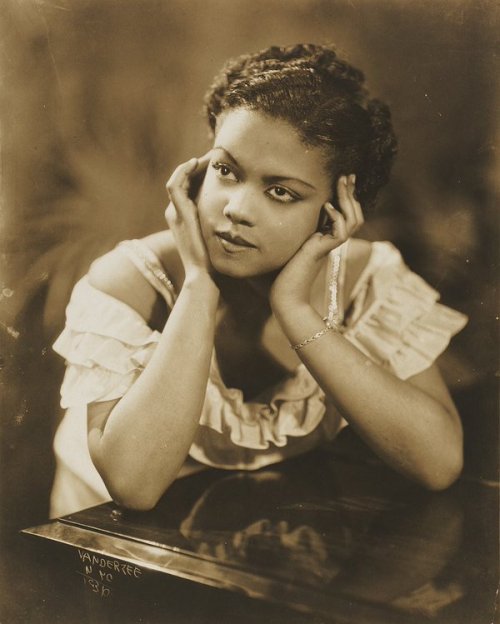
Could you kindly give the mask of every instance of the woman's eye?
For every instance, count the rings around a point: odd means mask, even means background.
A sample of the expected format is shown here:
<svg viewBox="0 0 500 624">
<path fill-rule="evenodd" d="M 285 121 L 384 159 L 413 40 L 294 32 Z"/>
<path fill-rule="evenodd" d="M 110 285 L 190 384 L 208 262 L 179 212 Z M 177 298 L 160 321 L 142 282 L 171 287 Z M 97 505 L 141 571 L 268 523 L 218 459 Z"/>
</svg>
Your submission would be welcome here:
<svg viewBox="0 0 500 624">
<path fill-rule="evenodd" d="M 223 163 L 218 162 L 214 162 L 212 165 L 213 169 L 216 170 L 218 177 L 232 180 L 236 180 L 236 177 L 229 166 Z"/>
<path fill-rule="evenodd" d="M 277 201 L 284 203 L 289 203 L 301 199 L 297 195 L 285 188 L 280 186 L 272 186 L 267 192 L 269 196 Z"/>
</svg>

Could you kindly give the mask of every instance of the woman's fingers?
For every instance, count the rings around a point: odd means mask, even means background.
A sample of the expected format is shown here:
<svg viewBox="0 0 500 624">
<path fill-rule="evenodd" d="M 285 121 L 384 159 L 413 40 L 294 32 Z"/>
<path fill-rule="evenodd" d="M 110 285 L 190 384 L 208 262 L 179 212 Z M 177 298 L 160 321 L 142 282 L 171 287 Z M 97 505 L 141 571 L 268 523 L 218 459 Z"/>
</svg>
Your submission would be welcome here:
<svg viewBox="0 0 500 624">
<path fill-rule="evenodd" d="M 197 159 L 197 164 L 194 173 L 195 175 L 202 172 L 203 171 L 207 168 L 211 158 L 212 152 L 212 150 L 209 150 L 208 152 L 201 157 Z"/>
<path fill-rule="evenodd" d="M 323 208 L 329 216 L 332 223 L 330 231 L 326 233 L 316 232 L 305 242 L 301 249 L 301 252 L 309 255 L 316 260 L 319 260 L 332 250 L 341 245 L 348 237 L 347 227 L 343 215 L 333 207 L 331 203 L 326 203 Z"/>
<path fill-rule="evenodd" d="M 166 187 L 170 200 L 174 203 L 176 208 L 180 209 L 183 201 L 189 200 L 188 195 L 190 180 L 190 176 L 195 170 L 198 164 L 198 159 L 193 158 L 185 163 L 183 163 L 176 168 L 167 182 Z"/>
<path fill-rule="evenodd" d="M 352 174 L 348 176 L 340 176 L 337 187 L 339 202 L 339 208 L 345 219 L 348 236 L 352 236 L 355 232 L 363 224 L 364 220 L 361 206 L 355 197 L 355 184 L 356 176 Z"/>
<path fill-rule="evenodd" d="M 200 158 L 192 158 L 186 162 L 178 166 L 174 171 L 166 184 L 166 188 L 169 194 L 171 200 L 175 202 L 177 198 L 181 199 L 187 196 L 192 178 L 206 170 L 210 159 L 211 152 L 208 152 Z"/>
<path fill-rule="evenodd" d="M 211 153 L 210 151 L 200 158 L 193 158 L 177 167 L 172 174 L 166 185 L 167 192 L 171 201 L 165 212 L 165 216 L 168 222 L 175 214 L 178 218 L 182 217 L 186 209 L 191 209 L 195 206 L 189 196 L 192 181 L 197 175 L 201 175 L 206 169 L 210 160 Z"/>
<path fill-rule="evenodd" d="M 196 176 L 202 176 L 210 159 L 210 155 L 206 154 L 199 159 L 193 158 L 178 166 L 172 174 L 166 185 L 167 190 L 171 201 L 165 211 L 165 217 L 167 224 L 172 232 L 187 276 L 189 271 L 196 269 L 211 272 L 211 266 L 199 222 L 197 205 L 191 198 L 195 192 L 196 184 L 201 181 Z"/>
<path fill-rule="evenodd" d="M 328 202 L 323 206 L 332 221 L 332 225 L 331 232 L 327 235 L 334 238 L 340 244 L 345 241 L 348 237 L 349 233 L 349 228 L 346 220 L 343 214 L 334 208 L 330 202 Z"/>
<path fill-rule="evenodd" d="M 195 168 L 197 163 L 197 159 L 193 158 L 177 167 L 172 174 L 166 184 L 166 188 L 170 201 L 165 211 L 165 218 L 170 228 L 185 215 L 186 208 L 186 204 L 191 202 L 188 196 L 189 184 L 190 179 L 189 175 Z"/>
<path fill-rule="evenodd" d="M 345 219 L 346 229 L 349 233 L 355 230 L 356 224 L 356 215 L 350 199 L 350 188 L 351 182 L 347 176 L 341 176 L 338 181 L 337 187 L 337 191 L 339 206 L 339 210 Z"/>
<path fill-rule="evenodd" d="M 350 182 L 349 194 L 351 203 L 353 207 L 354 212 L 356 219 L 356 230 L 363 225 L 364 221 L 364 217 L 361 205 L 358 201 L 355 196 L 355 189 L 356 176 L 353 174 L 349 176 Z"/>
</svg>

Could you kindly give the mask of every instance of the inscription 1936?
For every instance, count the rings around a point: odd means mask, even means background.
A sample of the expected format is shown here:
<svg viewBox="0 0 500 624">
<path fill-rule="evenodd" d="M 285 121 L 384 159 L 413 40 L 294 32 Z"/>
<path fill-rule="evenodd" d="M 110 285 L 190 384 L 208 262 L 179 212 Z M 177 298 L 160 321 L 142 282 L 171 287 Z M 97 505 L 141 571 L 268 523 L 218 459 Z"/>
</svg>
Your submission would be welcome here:
<svg viewBox="0 0 500 624">
<path fill-rule="evenodd" d="M 112 584 L 116 575 L 137 579 L 141 577 L 143 571 L 138 567 L 128 563 L 93 553 L 84 550 L 78 549 L 79 559 L 83 567 L 82 571 L 78 570 L 77 573 L 83 577 L 84 583 L 92 592 L 103 598 L 110 597 L 112 590 Z"/>
</svg>

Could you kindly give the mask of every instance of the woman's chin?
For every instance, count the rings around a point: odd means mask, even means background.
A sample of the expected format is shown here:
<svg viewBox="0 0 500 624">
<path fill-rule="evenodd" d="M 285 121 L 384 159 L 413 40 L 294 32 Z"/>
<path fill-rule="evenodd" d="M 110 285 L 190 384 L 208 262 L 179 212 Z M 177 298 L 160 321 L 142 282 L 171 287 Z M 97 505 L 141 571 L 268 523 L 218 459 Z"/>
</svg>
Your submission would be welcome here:
<svg viewBox="0 0 500 624">
<path fill-rule="evenodd" d="M 261 274 L 240 263 L 234 263 L 217 261 L 213 261 L 212 266 L 219 275 L 235 279 L 248 279 L 256 277 Z"/>
<path fill-rule="evenodd" d="M 209 255 L 211 263 L 216 272 L 225 276 L 238 279 L 242 279 L 252 277 L 258 273 L 254 263 L 245 258 L 240 257 L 240 254 L 234 254 L 234 255 L 222 253 L 217 249 L 214 254 L 209 251 Z"/>
<path fill-rule="evenodd" d="M 272 282 L 282 267 L 275 268 L 274 266 L 263 266 L 262 264 L 256 265 L 255 263 L 247 262 L 226 260 L 218 258 L 211 258 L 211 263 L 217 274 L 234 279 L 261 280 Z"/>
</svg>

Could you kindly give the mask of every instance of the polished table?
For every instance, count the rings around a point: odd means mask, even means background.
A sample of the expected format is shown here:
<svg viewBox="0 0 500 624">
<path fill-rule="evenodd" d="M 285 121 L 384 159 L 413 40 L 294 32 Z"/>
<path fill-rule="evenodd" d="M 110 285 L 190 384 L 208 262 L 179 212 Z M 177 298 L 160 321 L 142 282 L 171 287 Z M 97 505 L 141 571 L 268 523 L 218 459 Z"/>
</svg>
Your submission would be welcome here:
<svg viewBox="0 0 500 624">
<path fill-rule="evenodd" d="M 218 622 L 328 622 L 366 624 L 491 624 L 494 620 L 496 590 L 498 583 L 498 484 L 463 478 L 445 492 L 426 492 L 402 478 L 373 458 L 363 460 L 327 447 L 257 472 L 232 472 L 210 469 L 176 481 L 151 512 L 131 512 L 109 502 L 24 531 L 37 555 L 45 558 L 66 614 L 75 612 L 75 622 Z"/>
</svg>

